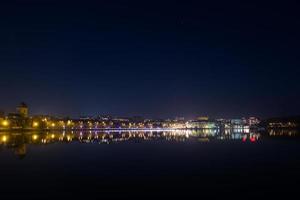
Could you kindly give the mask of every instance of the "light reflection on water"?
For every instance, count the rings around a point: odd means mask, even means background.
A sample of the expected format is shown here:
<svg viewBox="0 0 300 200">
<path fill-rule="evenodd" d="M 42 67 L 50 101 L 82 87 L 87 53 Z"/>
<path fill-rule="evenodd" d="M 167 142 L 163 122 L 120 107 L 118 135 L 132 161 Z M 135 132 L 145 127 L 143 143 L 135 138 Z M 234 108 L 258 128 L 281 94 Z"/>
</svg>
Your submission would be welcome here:
<svg viewBox="0 0 300 200">
<path fill-rule="evenodd" d="M 136 142 L 166 140 L 164 141 L 184 142 L 188 141 L 207 142 L 214 140 L 226 141 L 231 140 L 254 143 L 265 137 L 288 136 L 298 136 L 300 130 L 269 130 L 265 133 L 261 133 L 257 131 L 232 130 L 228 129 L 221 131 L 218 129 L 205 129 L 201 130 L 189 130 L 155 131 L 141 131 L 137 130 L 127 131 L 109 130 L 103 131 L 72 131 L 50 132 L 26 132 L 22 133 L 16 132 L 0 132 L 0 149 L 8 149 L 13 151 L 15 155 L 21 158 L 25 157 L 27 152 L 27 145 L 33 145 L 37 146 L 42 145 L 50 145 L 56 143 L 68 144 L 77 142 L 89 144 L 109 144 L 132 141 Z"/>
</svg>

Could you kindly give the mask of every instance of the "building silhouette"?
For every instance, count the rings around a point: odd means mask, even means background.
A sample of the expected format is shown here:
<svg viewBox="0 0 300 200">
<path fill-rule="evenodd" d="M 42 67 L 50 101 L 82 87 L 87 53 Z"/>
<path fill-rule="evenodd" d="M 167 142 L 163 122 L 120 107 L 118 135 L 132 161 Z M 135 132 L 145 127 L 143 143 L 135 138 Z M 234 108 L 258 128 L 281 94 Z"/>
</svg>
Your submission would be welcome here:
<svg viewBox="0 0 300 200">
<path fill-rule="evenodd" d="M 21 117 L 26 118 L 28 117 L 28 107 L 23 101 L 19 106 L 18 105 L 16 109 L 17 111 L 17 112 Z"/>
</svg>

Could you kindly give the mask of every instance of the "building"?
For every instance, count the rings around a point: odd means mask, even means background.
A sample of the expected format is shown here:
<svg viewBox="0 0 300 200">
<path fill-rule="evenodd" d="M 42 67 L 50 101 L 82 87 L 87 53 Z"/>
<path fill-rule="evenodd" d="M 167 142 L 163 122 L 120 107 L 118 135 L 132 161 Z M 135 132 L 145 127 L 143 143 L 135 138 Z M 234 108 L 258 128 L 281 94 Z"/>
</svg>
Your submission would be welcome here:
<svg viewBox="0 0 300 200">
<path fill-rule="evenodd" d="M 218 124 L 215 122 L 205 121 L 201 121 L 197 120 L 195 121 L 190 121 L 186 122 L 186 127 L 192 129 L 215 129 L 219 128 Z"/>
<path fill-rule="evenodd" d="M 248 119 L 248 123 L 250 127 L 257 126 L 260 122 L 261 121 L 257 118 L 255 117 L 251 117 Z"/>
<path fill-rule="evenodd" d="M 18 106 L 16 108 L 16 112 L 14 113 L 8 113 L 7 117 L 4 119 L 2 119 L 2 127 L 8 129 L 17 129 L 28 128 L 30 123 L 30 119 L 28 115 L 28 106 L 24 103 L 23 102 Z"/>
<path fill-rule="evenodd" d="M 242 119 L 231 119 L 230 122 L 232 125 L 244 125 L 245 123 L 246 122 Z"/>
<path fill-rule="evenodd" d="M 28 107 L 23 101 L 19 106 L 18 105 L 16 109 L 17 111 L 17 115 L 18 113 L 21 117 L 26 118 L 28 117 L 28 112 L 29 114 L 28 110 L 29 111 Z"/>
</svg>

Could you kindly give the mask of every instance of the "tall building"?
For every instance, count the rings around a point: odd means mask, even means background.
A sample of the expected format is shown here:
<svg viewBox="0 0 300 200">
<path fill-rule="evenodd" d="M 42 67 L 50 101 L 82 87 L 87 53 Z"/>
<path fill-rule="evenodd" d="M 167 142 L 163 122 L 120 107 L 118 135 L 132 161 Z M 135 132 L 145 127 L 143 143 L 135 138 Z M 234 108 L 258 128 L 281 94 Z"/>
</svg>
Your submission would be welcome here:
<svg viewBox="0 0 300 200">
<path fill-rule="evenodd" d="M 17 111 L 17 115 L 18 113 L 21 117 L 26 118 L 28 117 L 28 107 L 23 101 L 16 109 Z"/>
</svg>

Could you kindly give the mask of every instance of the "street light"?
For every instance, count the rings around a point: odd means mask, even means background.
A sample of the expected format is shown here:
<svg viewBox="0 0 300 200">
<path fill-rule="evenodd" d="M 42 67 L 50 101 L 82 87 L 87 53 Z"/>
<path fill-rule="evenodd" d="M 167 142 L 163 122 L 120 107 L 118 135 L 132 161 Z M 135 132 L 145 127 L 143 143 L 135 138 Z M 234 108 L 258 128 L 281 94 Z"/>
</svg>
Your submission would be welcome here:
<svg viewBox="0 0 300 200">
<path fill-rule="evenodd" d="M 2 123 L 3 126 L 6 127 L 9 125 L 9 121 L 8 120 L 4 120 Z"/>
<path fill-rule="evenodd" d="M 1 140 L 3 141 L 1 142 L 7 142 L 8 138 L 5 134 L 4 137 L 3 135 Z"/>
<path fill-rule="evenodd" d="M 39 123 L 37 122 L 33 122 L 33 127 L 38 127 L 39 125 Z"/>
</svg>

